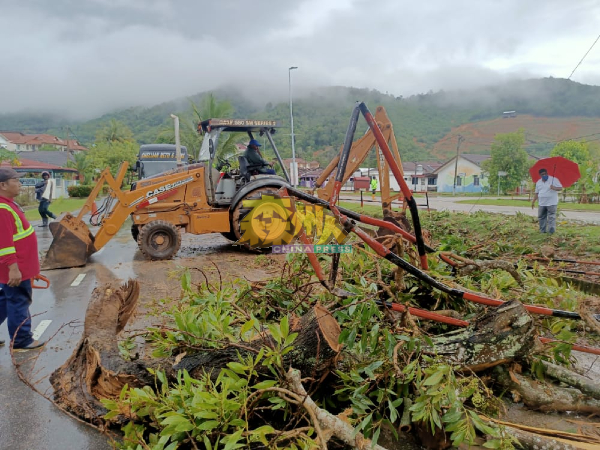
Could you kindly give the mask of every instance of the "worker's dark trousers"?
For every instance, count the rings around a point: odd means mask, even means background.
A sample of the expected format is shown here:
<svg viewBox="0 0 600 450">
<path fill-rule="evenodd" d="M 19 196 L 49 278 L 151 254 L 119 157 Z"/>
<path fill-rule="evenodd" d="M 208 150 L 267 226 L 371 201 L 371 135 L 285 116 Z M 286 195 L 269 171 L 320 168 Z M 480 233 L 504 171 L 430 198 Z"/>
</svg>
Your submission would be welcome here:
<svg viewBox="0 0 600 450">
<path fill-rule="evenodd" d="M 557 205 L 553 205 L 549 206 L 539 206 L 538 210 L 539 228 L 540 232 L 545 233 L 554 233 L 556 228 L 556 219 Z"/>
<path fill-rule="evenodd" d="M 20 348 L 29 345 L 33 340 L 31 330 L 31 319 L 29 309 L 32 299 L 32 291 L 31 280 L 24 280 L 20 285 L 13 287 L 0 283 L 0 325 L 7 319 L 7 323 L 10 339 L 14 339 L 14 348 Z"/>
<path fill-rule="evenodd" d="M 46 199 L 42 199 L 40 202 L 38 210 L 39 213 L 43 220 L 44 219 L 51 218 L 55 219 L 56 217 L 50 210 L 49 212 L 50 201 Z"/>
</svg>

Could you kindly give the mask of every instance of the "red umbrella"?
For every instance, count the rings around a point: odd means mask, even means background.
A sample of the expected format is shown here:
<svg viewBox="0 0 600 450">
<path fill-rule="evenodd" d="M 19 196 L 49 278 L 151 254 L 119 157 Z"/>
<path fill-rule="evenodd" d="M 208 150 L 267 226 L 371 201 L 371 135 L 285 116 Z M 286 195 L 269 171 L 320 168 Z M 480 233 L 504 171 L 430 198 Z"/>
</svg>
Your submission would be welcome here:
<svg viewBox="0 0 600 450">
<path fill-rule="evenodd" d="M 546 169 L 549 175 L 558 179 L 563 187 L 568 187 L 573 184 L 581 177 L 578 164 L 561 156 L 539 159 L 529 170 L 529 172 L 535 184 L 541 177 L 539 173 L 539 169 Z"/>
</svg>

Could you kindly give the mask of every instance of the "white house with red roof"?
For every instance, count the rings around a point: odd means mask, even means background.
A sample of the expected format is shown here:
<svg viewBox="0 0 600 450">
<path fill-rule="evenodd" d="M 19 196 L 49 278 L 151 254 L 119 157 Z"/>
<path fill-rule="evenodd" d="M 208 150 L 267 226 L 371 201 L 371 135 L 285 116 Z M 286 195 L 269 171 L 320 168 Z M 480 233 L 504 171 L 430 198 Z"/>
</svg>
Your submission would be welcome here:
<svg viewBox="0 0 600 450">
<path fill-rule="evenodd" d="M 21 132 L 5 131 L 0 131 L 0 148 L 4 148 L 10 151 L 18 152 L 25 151 L 38 151 L 43 146 L 50 146 L 54 147 L 59 151 L 66 151 L 77 152 L 87 150 L 87 148 L 81 145 L 77 140 L 71 139 L 64 140 L 55 136 L 47 134 L 25 134 Z"/>
<path fill-rule="evenodd" d="M 0 167 L 11 167 L 21 175 L 20 182 L 25 186 L 34 186 L 37 182 L 42 180 L 42 172 L 46 171 L 49 172 L 51 177 L 56 179 L 56 198 L 64 197 L 68 197 L 67 186 L 78 184 L 76 180 L 72 180 L 73 175 L 77 175 L 77 170 L 72 168 L 63 167 L 53 164 L 23 158 L 19 156 L 18 158 L 19 164 L 15 166 L 14 161 L 1 161 Z"/>
</svg>

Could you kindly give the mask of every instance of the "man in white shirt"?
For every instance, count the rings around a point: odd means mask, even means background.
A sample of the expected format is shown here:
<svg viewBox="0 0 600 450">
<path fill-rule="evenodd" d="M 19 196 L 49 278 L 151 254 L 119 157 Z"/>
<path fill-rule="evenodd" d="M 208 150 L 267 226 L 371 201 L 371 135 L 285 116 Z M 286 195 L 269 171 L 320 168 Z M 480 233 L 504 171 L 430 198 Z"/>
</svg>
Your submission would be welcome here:
<svg viewBox="0 0 600 450">
<path fill-rule="evenodd" d="M 50 178 L 50 173 L 46 171 L 42 172 L 43 184 L 40 189 L 43 189 L 38 210 L 39 213 L 42 218 L 42 223 L 39 227 L 48 227 L 48 218 L 56 219 L 56 217 L 49 209 L 50 204 L 55 197 L 56 185 L 54 178 Z"/>
<path fill-rule="evenodd" d="M 551 234 L 555 232 L 556 226 L 556 216 L 558 201 L 558 192 L 562 191 L 562 185 L 559 179 L 549 175 L 546 169 L 543 168 L 538 171 L 542 178 L 536 182 L 535 193 L 532 203 L 532 209 L 534 208 L 536 200 L 539 200 L 538 216 L 539 222 L 539 232 Z"/>
</svg>

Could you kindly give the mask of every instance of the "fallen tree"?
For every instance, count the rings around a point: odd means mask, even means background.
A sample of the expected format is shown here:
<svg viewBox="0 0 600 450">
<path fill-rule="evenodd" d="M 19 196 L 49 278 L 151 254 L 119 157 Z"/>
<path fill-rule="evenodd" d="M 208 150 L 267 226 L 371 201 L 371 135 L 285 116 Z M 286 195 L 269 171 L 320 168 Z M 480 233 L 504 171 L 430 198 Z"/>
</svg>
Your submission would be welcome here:
<svg viewBox="0 0 600 450">
<path fill-rule="evenodd" d="M 296 334 L 292 345 L 285 351 L 280 345 L 282 341 L 263 328 L 248 342 L 224 342 L 220 348 L 195 348 L 162 360 L 124 360 L 119 352 L 118 338 L 134 311 L 139 298 L 139 284 L 131 280 L 122 286 L 106 285 L 94 290 L 86 315 L 83 335 L 71 358 L 51 376 L 57 405 L 96 425 L 109 422 L 139 420 L 138 415 L 123 413 L 133 408 L 119 405 L 117 415 L 112 411 L 108 422 L 103 417 L 112 409 L 107 407 L 107 399 L 117 406 L 123 387 L 127 384 L 130 389 L 154 389 L 158 382 L 153 374 L 162 370 L 168 383 L 179 383 L 178 371 L 185 370 L 192 378 L 203 379 L 211 383 L 219 382 L 219 377 L 240 361 L 258 356 L 264 348 L 280 350 L 282 357 L 275 365 L 287 370 L 293 367 L 295 371 L 281 377 L 282 389 L 287 389 L 295 395 L 282 395 L 283 399 L 296 408 L 297 423 L 310 427 L 322 427 L 317 441 L 322 448 L 331 436 L 357 448 L 365 448 L 374 434 L 374 428 L 358 427 L 369 431 L 368 436 L 363 436 L 347 418 L 327 412 L 308 396 L 300 381 L 300 374 L 308 378 L 314 392 L 331 390 L 326 383 L 332 382 L 330 372 L 340 368 L 350 373 L 361 365 L 346 352 L 342 352 L 340 326 L 332 314 L 318 303 L 308 308 L 304 314 L 292 321 L 289 332 Z M 423 354 L 440 358 L 468 373 L 526 359 L 534 347 L 535 327 L 531 317 L 519 302 L 513 301 L 485 312 L 476 318 L 469 327 L 432 337 L 429 346 L 423 346 Z M 406 404 L 396 415 L 398 422 L 402 418 L 404 429 L 409 429 L 411 411 L 416 411 L 419 404 L 406 395 L 400 404 Z M 273 376 L 273 365 L 256 364 L 250 372 L 256 383 Z M 396 359 L 389 364 L 395 366 L 399 381 L 409 372 Z M 434 433 L 437 438 L 430 446 L 435 448 L 450 439 L 449 435 Z M 265 407 L 256 405 L 249 414 L 256 418 L 260 416 L 269 423 L 268 417 L 258 411 Z M 278 435 L 280 440 L 290 440 L 290 431 L 281 430 Z M 436 372 L 427 373 L 426 368 L 424 380 L 437 378 Z M 522 389 L 534 392 L 525 380 L 521 380 Z M 498 376 L 498 382 L 505 382 L 506 376 Z M 269 389 L 265 389 L 263 394 L 267 400 Z M 421 434 L 424 428 L 420 425 L 416 427 Z M 305 417 L 300 411 L 309 411 Z"/>
<path fill-rule="evenodd" d="M 139 288 L 134 281 L 123 286 L 107 285 L 95 291 L 86 315 L 84 334 L 72 356 L 52 377 L 56 403 L 90 422 L 112 425 L 123 424 L 123 448 L 163 448 L 173 445 L 185 448 L 236 446 L 251 447 L 345 448 L 377 445 L 387 449 L 395 449 L 394 439 L 383 439 L 383 433 L 405 432 L 423 438 L 421 444 L 434 449 L 473 443 L 478 434 L 492 440 L 490 447 L 510 448 L 518 432 L 502 433 L 502 421 L 480 419 L 484 416 L 501 417 L 505 404 L 496 397 L 508 391 L 531 408 L 547 411 L 580 411 L 596 413 L 599 389 L 594 380 L 568 370 L 571 346 L 582 328 L 566 317 L 532 317 L 517 300 L 485 309 L 444 294 L 381 260 L 370 249 L 356 247 L 353 255 L 342 255 L 336 266 L 337 282 L 353 295 L 347 299 L 334 298 L 318 288 L 303 256 L 288 257 L 280 278 L 244 286 L 210 285 L 208 276 L 192 282 L 189 274 L 182 276 L 183 293 L 174 308 L 161 311 L 161 324 L 142 335 L 155 357 L 146 352 L 140 359 L 122 359 L 118 341 L 127 337 L 123 331 L 138 301 Z M 523 271 L 522 267 L 464 258 L 464 270 L 457 270 L 456 288 L 485 292 L 490 298 L 516 299 L 572 311 L 578 299 L 573 292 L 545 277 L 545 272 Z M 389 301 L 442 313 L 456 321 L 445 325 L 420 318 L 385 308 Z M 393 235 L 383 237 L 382 243 L 415 262 L 414 250 Z M 431 276 L 451 285 L 447 266 L 431 264 Z M 593 325 L 595 305 L 580 301 L 580 316 Z M 521 435 L 524 447 L 540 444 L 535 429 Z M 537 336 L 556 341 L 552 346 L 542 346 Z M 474 260 L 477 270 L 467 267 Z M 465 226 L 457 235 L 465 236 Z"/>
</svg>

